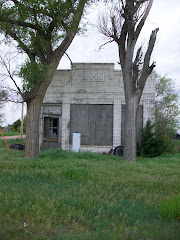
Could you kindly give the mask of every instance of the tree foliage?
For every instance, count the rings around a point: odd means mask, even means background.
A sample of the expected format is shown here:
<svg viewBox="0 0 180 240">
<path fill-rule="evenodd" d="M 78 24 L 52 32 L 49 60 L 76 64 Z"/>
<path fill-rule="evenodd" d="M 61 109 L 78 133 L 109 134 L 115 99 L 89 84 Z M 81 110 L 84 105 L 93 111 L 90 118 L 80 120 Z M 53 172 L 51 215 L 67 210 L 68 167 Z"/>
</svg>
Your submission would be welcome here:
<svg viewBox="0 0 180 240">
<path fill-rule="evenodd" d="M 170 78 L 158 76 L 156 78 L 156 128 L 156 133 L 166 135 L 170 137 L 176 133 L 180 126 L 180 118 L 179 120 L 180 114 L 179 94 L 175 87 L 174 82 L 171 78 Z"/>
<path fill-rule="evenodd" d="M 150 121 L 148 121 L 146 127 L 142 129 L 142 141 L 138 148 L 138 154 L 145 157 L 154 157 L 166 152 L 171 153 L 175 150 L 174 149 L 175 145 L 172 136 L 176 133 L 179 128 L 179 116 L 180 112 L 179 107 L 179 96 L 178 92 L 175 88 L 174 83 L 172 79 L 166 77 L 162 77 L 157 75 L 156 80 L 156 103 L 155 101 L 156 119 L 153 125 Z"/>
<path fill-rule="evenodd" d="M 29 92 L 33 90 L 44 80 L 47 73 L 47 71 L 48 67 L 42 64 L 41 62 L 39 63 L 28 61 L 26 61 L 21 67 L 19 72 L 18 74 L 23 80 L 23 90 L 22 88 L 23 93 L 25 92 Z"/>
<path fill-rule="evenodd" d="M 17 45 L 27 53 L 31 60 L 35 61 L 38 57 L 42 63 L 46 63 L 50 60 L 48 55 L 57 47 L 57 43 L 63 40 L 66 35 L 67 31 L 73 31 L 77 32 L 77 23 L 79 23 L 79 15 L 78 17 L 79 4 L 84 2 L 77 0 L 70 0 L 66 1 L 58 0 L 15 0 L 10 1 L 1 1 L 0 6 L 1 6 L 0 19 L 0 26 L 1 32 L 5 34 L 7 38 L 11 37 L 17 41 L 19 45 Z"/>
<path fill-rule="evenodd" d="M 13 38 L 18 43 L 17 47 L 28 55 L 28 61 L 21 67 L 20 76 L 24 78 L 23 89 L 19 94 L 23 94 L 25 90 L 29 92 L 32 91 L 35 93 L 41 81 L 44 80 L 42 73 L 48 72 L 48 65 L 53 65 L 54 69 L 52 71 L 56 69 L 57 66 L 56 57 L 59 61 L 58 54 L 63 55 L 68 46 L 63 46 L 67 44 L 69 45 L 75 35 L 79 30 L 78 26 L 81 18 L 86 0 L 69 0 L 65 1 L 59 0 L 9 0 L 9 1 L 0 1 L 0 33 L 4 34 L 6 38 L 6 41 L 12 41 Z M 27 101 L 27 94 L 24 94 L 24 100 Z M 32 98 L 32 93 L 28 95 Z"/>
<path fill-rule="evenodd" d="M 85 5 L 89 0 L 7 0 L 9 1 L 3 0 L 0 3 L 0 33 L 4 34 L 6 42 L 15 40 L 19 50 L 25 53 L 28 57 L 26 63 L 22 66 L 19 74 L 23 79 L 23 89 L 17 86 L 16 82 L 12 79 L 23 99 L 27 104 L 27 116 L 26 139 L 25 158 L 33 158 L 38 157 L 39 151 L 39 123 L 41 111 L 41 108 L 46 91 L 52 80 L 55 71 L 58 65 L 60 60 L 70 45 L 79 29 L 79 24 L 82 17 Z"/>
<path fill-rule="evenodd" d="M 10 125 L 9 126 L 12 132 L 20 132 L 21 122 L 21 120 L 19 119 L 17 120 L 13 123 Z M 23 120 L 23 132 L 25 132 L 26 128 L 26 115 Z"/>
<path fill-rule="evenodd" d="M 156 124 L 152 124 L 149 119 L 146 124 L 146 127 L 142 129 L 142 140 L 140 144 L 138 144 L 137 150 L 138 155 L 145 157 L 149 157 L 150 158 L 158 156 L 164 153 L 172 153 L 174 150 L 174 143 L 173 139 L 164 134 L 161 134 L 155 131 L 155 128 Z"/>
<path fill-rule="evenodd" d="M 148 120 L 146 124 L 146 127 L 142 129 L 142 140 L 140 144 L 139 146 L 138 144 L 138 154 L 141 156 L 145 157 L 149 157 L 149 158 L 158 156 L 162 154 L 164 150 L 162 143 L 162 141 L 158 141 L 160 140 L 156 138 L 156 137 L 154 129 L 154 125 Z"/>
</svg>

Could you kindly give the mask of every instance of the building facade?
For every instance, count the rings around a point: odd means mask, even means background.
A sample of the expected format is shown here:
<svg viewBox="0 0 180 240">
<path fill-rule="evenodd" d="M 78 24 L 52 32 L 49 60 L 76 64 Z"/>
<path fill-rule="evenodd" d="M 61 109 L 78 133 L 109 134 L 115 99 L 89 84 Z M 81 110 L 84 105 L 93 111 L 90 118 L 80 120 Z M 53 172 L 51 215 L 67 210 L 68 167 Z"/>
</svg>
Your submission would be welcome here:
<svg viewBox="0 0 180 240">
<path fill-rule="evenodd" d="M 77 132 L 81 134 L 81 151 L 105 152 L 109 152 L 109 150 L 123 144 L 124 133 L 123 135 L 125 101 L 122 74 L 120 70 L 114 70 L 114 64 L 110 63 L 73 63 L 70 70 L 57 70 L 51 83 L 46 93 L 43 103 L 40 124 L 40 146 L 41 150 L 60 147 L 65 150 L 72 150 L 72 134 Z M 155 73 L 152 73 L 149 77 L 147 81 L 142 95 L 138 112 L 137 140 L 140 141 L 141 137 L 141 133 L 140 129 L 145 126 L 148 119 L 153 120 L 155 112 Z"/>
</svg>

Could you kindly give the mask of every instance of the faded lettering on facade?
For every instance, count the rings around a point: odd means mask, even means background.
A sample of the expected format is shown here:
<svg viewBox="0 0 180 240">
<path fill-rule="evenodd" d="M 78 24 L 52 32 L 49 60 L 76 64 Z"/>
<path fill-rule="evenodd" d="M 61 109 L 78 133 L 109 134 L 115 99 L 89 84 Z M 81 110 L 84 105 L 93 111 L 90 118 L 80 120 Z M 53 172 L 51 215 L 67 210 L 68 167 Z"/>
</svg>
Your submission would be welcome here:
<svg viewBox="0 0 180 240">
<path fill-rule="evenodd" d="M 89 81 L 104 81 L 104 73 L 83 73 L 82 76 L 82 80 Z"/>
</svg>

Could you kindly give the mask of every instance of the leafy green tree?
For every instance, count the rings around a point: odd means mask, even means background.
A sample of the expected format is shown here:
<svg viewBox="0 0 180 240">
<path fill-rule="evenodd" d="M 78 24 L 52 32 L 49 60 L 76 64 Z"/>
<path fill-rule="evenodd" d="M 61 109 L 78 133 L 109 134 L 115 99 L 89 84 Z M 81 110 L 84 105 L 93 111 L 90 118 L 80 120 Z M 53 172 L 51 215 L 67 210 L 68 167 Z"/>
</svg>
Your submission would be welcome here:
<svg viewBox="0 0 180 240">
<path fill-rule="evenodd" d="M 174 81 L 172 79 L 165 77 L 157 76 L 156 81 L 156 99 L 155 103 L 156 111 L 156 133 L 159 135 L 167 135 L 168 137 L 172 137 L 179 129 L 180 125 L 179 124 L 180 118 L 179 120 L 180 112 L 179 94 L 175 87 Z"/>
<path fill-rule="evenodd" d="M 10 128 L 12 132 L 20 132 L 21 122 L 21 120 L 20 119 L 16 120 L 13 124 L 12 122 L 12 125 L 10 125 Z M 23 132 L 27 131 L 26 130 L 26 115 L 23 120 Z"/>
<path fill-rule="evenodd" d="M 179 107 L 179 96 L 178 92 L 175 87 L 173 80 L 169 78 L 163 77 L 157 75 L 156 82 L 156 100 L 155 104 L 156 116 L 156 120 L 154 124 L 148 121 L 146 127 L 142 131 L 142 141 L 138 148 L 138 154 L 145 157 L 154 157 L 160 155 L 165 152 L 173 153 L 174 149 L 174 142 L 172 136 L 176 133 L 179 128 L 179 116 L 180 112 Z"/>
<path fill-rule="evenodd" d="M 174 142 L 172 138 L 170 138 L 166 135 L 158 134 L 155 132 L 155 128 L 156 124 L 153 124 L 148 120 L 146 124 L 146 127 L 142 129 L 142 140 L 140 144 L 139 143 L 137 148 L 138 150 L 138 155 L 145 157 L 149 157 L 150 158 L 158 156 L 166 152 L 172 153 L 174 149 Z"/>
<path fill-rule="evenodd" d="M 146 124 L 146 127 L 142 129 L 142 140 L 140 145 L 138 145 L 138 153 L 140 156 L 147 157 L 155 157 L 162 154 L 164 150 L 163 147 L 162 142 L 157 139 L 155 135 L 154 126 L 149 120 L 148 120 Z"/>
<path fill-rule="evenodd" d="M 17 132 L 19 127 L 21 126 L 21 120 L 19 119 L 15 121 L 11 126 L 11 131 L 13 132 Z"/>
<path fill-rule="evenodd" d="M 23 99 L 27 103 L 26 138 L 25 158 L 34 158 L 39 156 L 39 124 L 41 107 L 47 89 L 52 80 L 52 78 L 61 58 L 70 45 L 79 29 L 79 24 L 86 4 L 88 0 L 8 0 L 10 1 L 2 0 L 0 3 L 0 33 L 4 35 L 7 41 L 17 41 L 17 48 L 27 54 L 27 60 L 22 67 L 19 74 L 23 79 L 23 89 L 17 86 L 16 86 Z"/>
</svg>

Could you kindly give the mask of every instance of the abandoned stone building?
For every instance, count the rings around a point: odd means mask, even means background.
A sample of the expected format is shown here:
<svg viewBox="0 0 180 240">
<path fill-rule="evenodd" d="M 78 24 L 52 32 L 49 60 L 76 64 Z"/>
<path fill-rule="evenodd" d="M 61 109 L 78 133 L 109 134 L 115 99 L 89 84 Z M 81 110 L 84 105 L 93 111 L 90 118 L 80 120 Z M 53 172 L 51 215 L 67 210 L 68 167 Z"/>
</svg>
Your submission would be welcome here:
<svg viewBox="0 0 180 240">
<path fill-rule="evenodd" d="M 57 70 L 51 83 L 46 93 L 43 104 L 42 109 L 40 125 L 40 150 L 60 147 L 65 150 L 72 150 L 72 139 L 73 133 L 80 133 L 81 144 L 80 149 L 82 151 L 107 152 L 111 149 L 123 144 L 123 132 L 125 100 L 124 95 L 122 74 L 120 70 L 115 70 L 113 63 L 73 63 L 70 70 Z M 141 138 L 141 128 L 145 126 L 148 119 L 153 120 L 154 116 L 155 88 L 155 73 L 152 73 L 147 80 L 140 103 L 138 114 L 137 138 L 139 142 Z"/>
</svg>

